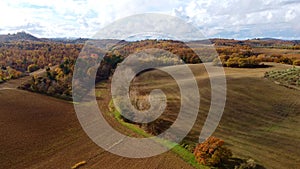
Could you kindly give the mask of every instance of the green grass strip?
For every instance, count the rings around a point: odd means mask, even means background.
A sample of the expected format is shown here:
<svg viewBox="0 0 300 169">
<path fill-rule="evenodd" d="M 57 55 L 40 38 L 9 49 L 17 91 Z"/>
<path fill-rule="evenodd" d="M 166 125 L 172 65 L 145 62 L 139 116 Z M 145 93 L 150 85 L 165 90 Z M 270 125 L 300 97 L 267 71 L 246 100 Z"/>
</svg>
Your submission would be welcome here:
<svg viewBox="0 0 300 169">
<path fill-rule="evenodd" d="M 170 141 L 161 139 L 160 138 L 156 138 L 152 140 L 154 140 L 159 143 L 169 148 L 172 148 L 171 151 L 178 155 L 181 158 L 195 168 L 200 169 L 209 169 L 210 167 L 202 165 L 199 164 L 196 160 L 194 154 L 189 151 L 178 144 Z M 118 122 L 127 128 L 140 135 L 146 137 L 153 137 L 152 135 L 144 131 L 144 130 L 133 124 L 125 122 L 122 118 L 120 112 L 119 112 L 114 108 L 112 100 L 111 100 L 109 104 L 109 109 L 110 111 Z"/>
</svg>

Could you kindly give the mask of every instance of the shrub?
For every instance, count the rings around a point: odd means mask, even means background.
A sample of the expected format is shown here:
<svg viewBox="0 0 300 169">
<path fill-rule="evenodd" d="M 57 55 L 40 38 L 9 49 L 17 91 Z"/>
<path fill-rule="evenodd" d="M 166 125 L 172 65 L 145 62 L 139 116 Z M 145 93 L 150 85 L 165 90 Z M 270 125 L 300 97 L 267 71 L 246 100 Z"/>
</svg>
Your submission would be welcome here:
<svg viewBox="0 0 300 169">
<path fill-rule="evenodd" d="M 23 76 L 22 72 L 16 70 L 10 67 L 7 68 L 8 77 L 6 77 L 7 81 L 9 79 L 16 79 Z"/>
<path fill-rule="evenodd" d="M 215 137 L 210 137 L 204 142 L 197 145 L 194 151 L 194 153 L 195 157 L 198 162 L 199 163 L 203 165 L 216 166 L 218 166 L 222 164 L 222 163 L 226 163 L 231 156 L 232 156 L 232 152 L 230 150 L 223 146 L 224 145 L 224 141 Z"/>
<path fill-rule="evenodd" d="M 235 169 L 253 169 L 257 168 L 257 165 L 253 159 L 248 159 L 247 161 L 243 163 L 238 166 L 235 166 Z"/>
<path fill-rule="evenodd" d="M 293 65 L 298 66 L 300 66 L 300 59 L 296 60 L 293 62 Z"/>
<path fill-rule="evenodd" d="M 281 57 L 279 60 L 280 63 L 288 64 L 292 65 L 293 63 L 293 61 L 289 58 L 285 57 Z"/>
<path fill-rule="evenodd" d="M 27 71 L 30 72 L 30 73 L 35 71 L 39 69 L 38 65 L 34 64 L 30 64 L 27 68 Z"/>
<path fill-rule="evenodd" d="M 238 57 L 233 57 L 235 58 L 229 58 L 226 63 L 226 66 L 229 67 L 238 67 L 239 65 L 239 61 L 238 63 L 239 59 Z"/>
</svg>

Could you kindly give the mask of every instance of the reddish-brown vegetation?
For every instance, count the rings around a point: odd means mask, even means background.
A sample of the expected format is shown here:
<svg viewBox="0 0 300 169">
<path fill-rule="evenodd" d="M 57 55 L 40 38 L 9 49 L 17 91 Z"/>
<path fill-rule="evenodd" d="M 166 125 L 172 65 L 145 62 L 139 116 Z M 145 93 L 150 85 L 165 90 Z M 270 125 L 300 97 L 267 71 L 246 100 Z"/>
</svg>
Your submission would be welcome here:
<svg viewBox="0 0 300 169">
<path fill-rule="evenodd" d="M 194 154 L 196 159 L 200 164 L 213 166 L 217 166 L 227 162 L 228 160 L 232 155 L 232 153 L 228 148 L 224 147 L 224 141 L 215 137 L 210 137 L 205 141 L 197 145 L 194 151 Z"/>
</svg>

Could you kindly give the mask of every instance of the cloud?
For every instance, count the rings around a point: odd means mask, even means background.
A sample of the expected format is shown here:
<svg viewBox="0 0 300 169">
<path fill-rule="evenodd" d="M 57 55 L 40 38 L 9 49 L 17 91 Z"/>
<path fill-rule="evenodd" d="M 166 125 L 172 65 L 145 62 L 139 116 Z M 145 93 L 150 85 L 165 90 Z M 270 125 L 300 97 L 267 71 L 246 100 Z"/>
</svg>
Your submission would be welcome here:
<svg viewBox="0 0 300 169">
<path fill-rule="evenodd" d="M 286 1 L 282 1 L 281 4 L 284 5 L 291 5 L 296 4 L 296 5 L 300 4 L 299 0 L 284 0 Z"/>
<path fill-rule="evenodd" d="M 268 0 L 222 0 L 218 1 L 214 0 L 137 0 L 73 0 L 50 1 L 30 0 L 17 0 L 13 1 L 5 0 L 0 1 L 0 15 L 6 17 L 1 17 L 0 22 L 0 33 L 12 33 L 20 29 L 30 32 L 39 37 L 91 37 L 99 31 L 103 27 L 121 18 L 135 14 L 154 12 L 168 14 L 179 17 L 193 24 L 201 29 L 207 37 L 233 37 L 242 38 L 264 36 L 270 36 L 274 37 L 279 35 L 286 38 L 300 38 L 300 24 L 297 20 L 300 15 L 300 3 L 296 0 L 280 0 L 276 1 Z"/>
<path fill-rule="evenodd" d="M 187 4 L 175 10 L 175 15 L 179 17 L 183 16 L 199 27 L 204 27 L 208 36 L 223 37 L 237 36 L 239 38 L 263 36 L 278 36 L 278 32 L 282 33 L 281 37 L 290 38 L 300 38 L 299 23 L 296 19 L 300 16 L 299 11 L 300 7 L 300 3 L 295 3 L 298 1 L 279 1 L 257 0 L 246 0 L 240 1 L 236 0 L 218 1 L 211 0 L 205 1 L 200 0 L 198 1 L 192 0 Z M 269 35 L 271 31 L 273 34 Z M 246 32 L 248 35 L 244 36 Z"/>
</svg>

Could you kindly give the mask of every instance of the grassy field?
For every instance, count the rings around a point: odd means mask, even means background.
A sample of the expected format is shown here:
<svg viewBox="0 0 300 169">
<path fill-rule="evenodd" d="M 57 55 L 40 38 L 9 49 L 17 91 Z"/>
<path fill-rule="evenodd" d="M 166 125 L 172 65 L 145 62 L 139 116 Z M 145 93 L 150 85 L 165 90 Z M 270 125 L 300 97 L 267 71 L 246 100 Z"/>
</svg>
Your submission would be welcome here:
<svg viewBox="0 0 300 169">
<path fill-rule="evenodd" d="M 225 140 L 229 148 L 233 150 L 234 156 L 247 159 L 250 157 L 267 168 L 297 168 L 300 164 L 299 154 L 300 133 L 298 129 L 300 117 L 300 91 L 291 89 L 276 84 L 269 80 L 264 78 L 264 72 L 273 70 L 277 70 L 291 68 L 291 66 L 271 63 L 272 67 L 255 69 L 245 69 L 225 68 L 227 83 L 227 101 L 223 117 L 214 135 Z M 163 91 L 166 93 L 169 100 L 166 110 L 160 118 L 164 123 L 157 121 L 153 123 L 159 130 L 167 128 L 171 124 L 165 122 L 172 122 L 177 118 L 178 107 L 180 103 L 177 84 L 169 75 L 158 70 L 154 70 L 142 74 L 134 80 L 133 84 L 143 99 L 152 89 L 163 87 Z M 189 65 L 195 75 L 198 83 L 201 96 L 200 108 L 198 118 L 191 132 L 186 138 L 186 142 L 196 143 L 208 111 L 210 107 L 210 84 L 205 68 L 201 65 Z"/>
<path fill-rule="evenodd" d="M 201 165 L 196 161 L 195 157 L 192 152 L 189 151 L 180 145 L 176 143 L 168 141 L 169 140 L 155 139 L 157 140 L 153 140 L 167 147 L 173 148 L 170 150 L 173 152 L 185 161 L 195 168 L 200 169 L 209 169 L 209 167 L 207 166 Z M 114 108 L 112 100 L 111 101 L 109 104 L 110 109 L 109 113 L 113 114 L 113 115 L 118 122 L 138 135 L 146 138 L 151 137 L 152 135 L 146 132 L 138 126 L 137 125 L 126 122 L 125 123 L 123 119 L 121 116 L 120 112 L 119 112 Z"/>
</svg>

